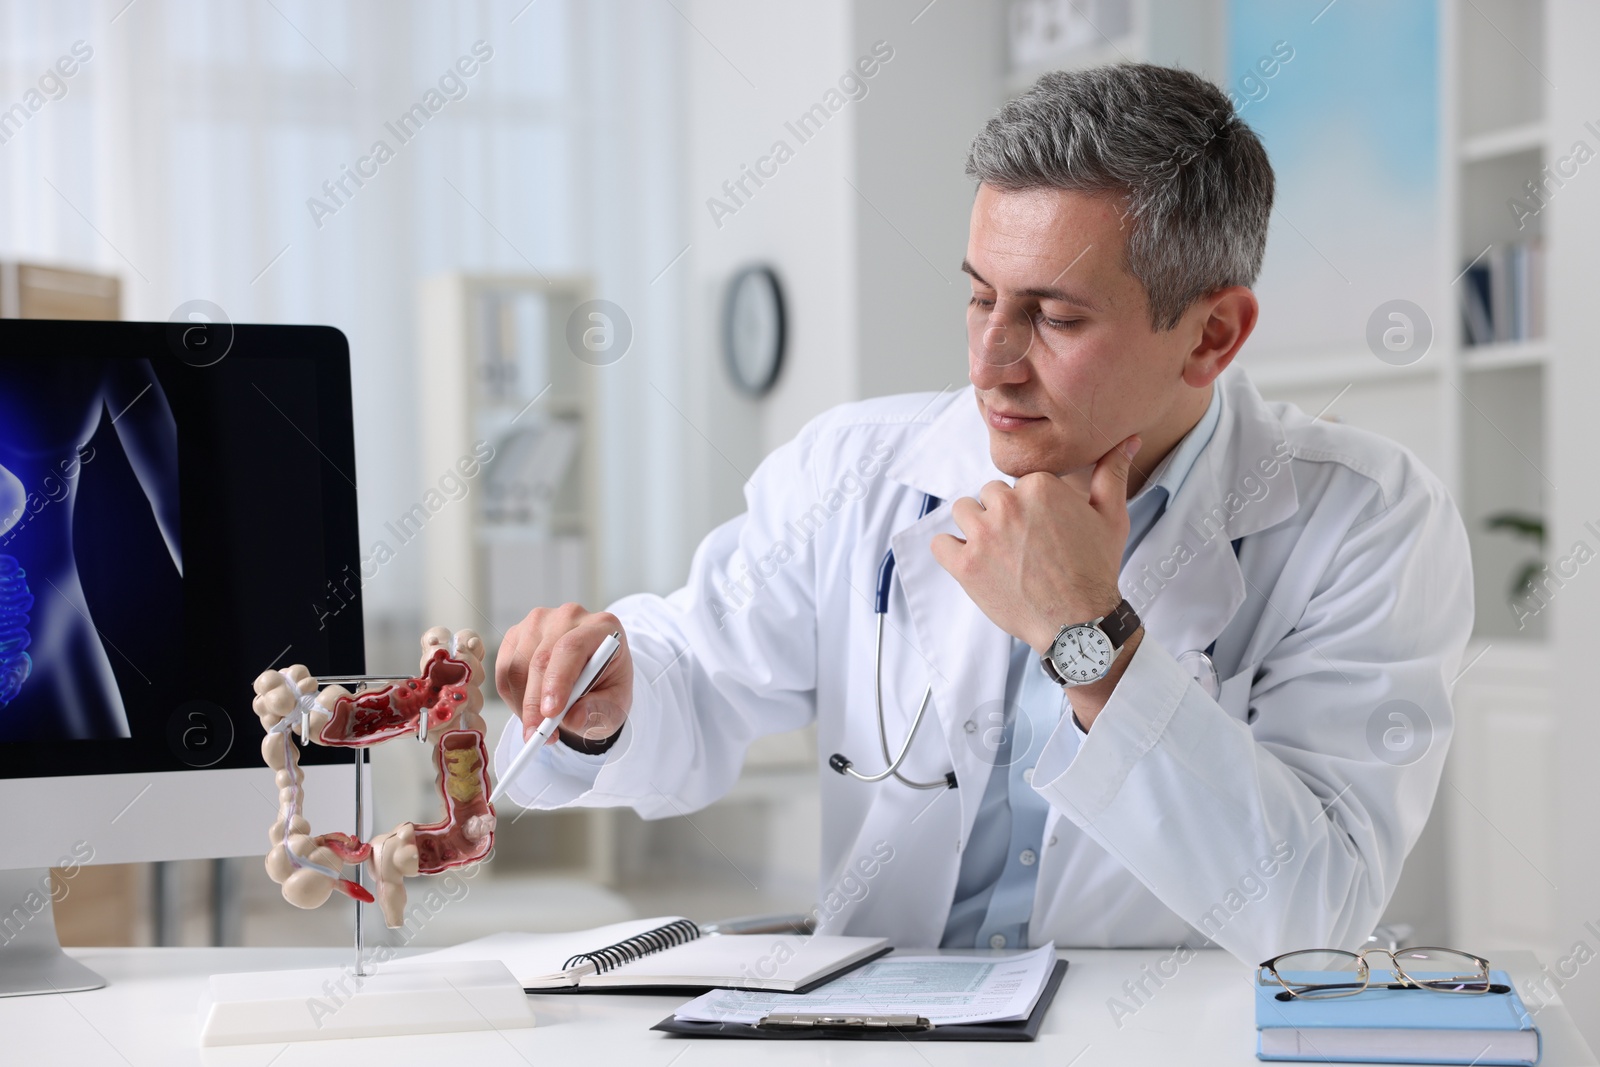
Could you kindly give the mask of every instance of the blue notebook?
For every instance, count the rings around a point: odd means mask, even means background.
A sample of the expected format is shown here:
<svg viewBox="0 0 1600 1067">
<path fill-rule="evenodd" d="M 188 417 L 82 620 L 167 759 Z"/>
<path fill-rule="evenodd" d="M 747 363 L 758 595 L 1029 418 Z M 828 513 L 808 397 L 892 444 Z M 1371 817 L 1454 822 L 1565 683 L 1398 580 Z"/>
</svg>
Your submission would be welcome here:
<svg viewBox="0 0 1600 1067">
<path fill-rule="evenodd" d="M 1497 1065 L 1531 1065 L 1537 1063 L 1541 1052 L 1540 1035 L 1506 972 L 1491 971 L 1491 982 L 1511 987 L 1511 992 L 1470 995 L 1371 988 L 1355 996 L 1319 1000 L 1276 1000 L 1280 985 L 1257 985 L 1258 1058 L 1262 1060 Z M 1389 971 L 1372 970 L 1371 986 L 1377 987 L 1390 981 Z"/>
</svg>

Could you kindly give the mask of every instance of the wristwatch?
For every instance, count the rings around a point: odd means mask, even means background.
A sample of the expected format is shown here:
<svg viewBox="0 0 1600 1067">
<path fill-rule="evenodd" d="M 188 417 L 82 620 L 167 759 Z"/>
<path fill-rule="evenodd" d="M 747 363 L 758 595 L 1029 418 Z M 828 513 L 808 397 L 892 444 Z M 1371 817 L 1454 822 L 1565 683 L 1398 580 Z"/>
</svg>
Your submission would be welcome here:
<svg viewBox="0 0 1600 1067">
<path fill-rule="evenodd" d="M 1074 687 L 1093 683 L 1105 677 L 1121 650 L 1142 624 L 1131 605 L 1124 598 L 1109 614 L 1086 623 L 1069 624 L 1062 627 L 1045 653 L 1040 656 L 1041 668 L 1052 681 L 1063 687 Z"/>
</svg>

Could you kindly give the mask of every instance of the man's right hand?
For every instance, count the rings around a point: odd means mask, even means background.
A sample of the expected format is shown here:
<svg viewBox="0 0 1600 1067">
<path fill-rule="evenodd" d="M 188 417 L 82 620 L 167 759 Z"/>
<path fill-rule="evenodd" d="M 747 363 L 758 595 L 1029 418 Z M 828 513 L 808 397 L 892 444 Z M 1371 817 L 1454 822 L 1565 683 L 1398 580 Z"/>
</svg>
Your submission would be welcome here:
<svg viewBox="0 0 1600 1067">
<path fill-rule="evenodd" d="M 559 715 L 586 663 L 608 634 L 617 633 L 622 646 L 586 696 L 576 704 L 550 742 L 565 734 L 599 742 L 620 730 L 631 707 L 633 692 L 633 667 L 626 633 L 617 617 L 609 613 L 592 613 L 572 602 L 555 609 L 537 608 L 507 632 L 496 659 L 496 687 L 500 695 L 520 715 L 525 740 L 529 739 L 545 719 Z"/>
</svg>

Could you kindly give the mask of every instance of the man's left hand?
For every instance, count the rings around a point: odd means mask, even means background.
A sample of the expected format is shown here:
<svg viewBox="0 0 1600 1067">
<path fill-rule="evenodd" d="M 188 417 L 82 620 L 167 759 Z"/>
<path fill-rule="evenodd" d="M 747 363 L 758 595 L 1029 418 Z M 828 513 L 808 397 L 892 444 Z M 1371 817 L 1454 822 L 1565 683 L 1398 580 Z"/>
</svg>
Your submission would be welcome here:
<svg viewBox="0 0 1600 1067">
<path fill-rule="evenodd" d="M 1089 478 L 1089 492 L 1059 476 L 1034 472 L 1018 479 L 1014 487 L 995 480 L 982 488 L 978 500 L 963 497 L 952 504 L 952 517 L 965 538 L 940 533 L 930 545 L 935 559 L 958 581 L 972 601 L 997 625 L 1043 654 L 1063 625 L 1086 622 L 1108 614 L 1122 600 L 1117 581 L 1129 529 L 1127 486 L 1131 461 L 1141 442 L 1135 435 L 1120 443 L 1098 460 Z"/>
</svg>

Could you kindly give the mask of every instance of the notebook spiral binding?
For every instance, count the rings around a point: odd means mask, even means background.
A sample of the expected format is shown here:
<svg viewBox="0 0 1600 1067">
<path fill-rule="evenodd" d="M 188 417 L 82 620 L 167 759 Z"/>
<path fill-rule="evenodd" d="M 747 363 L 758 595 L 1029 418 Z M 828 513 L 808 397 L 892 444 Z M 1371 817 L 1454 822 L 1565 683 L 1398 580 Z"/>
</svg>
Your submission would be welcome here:
<svg viewBox="0 0 1600 1067">
<path fill-rule="evenodd" d="M 699 938 L 701 934 L 699 926 L 694 921 L 683 919 L 657 928 L 594 951 L 575 955 L 565 962 L 564 970 L 583 963 L 592 963 L 596 968 L 596 973 L 603 973 L 647 955 L 680 945 Z"/>
</svg>

